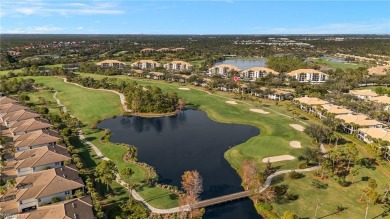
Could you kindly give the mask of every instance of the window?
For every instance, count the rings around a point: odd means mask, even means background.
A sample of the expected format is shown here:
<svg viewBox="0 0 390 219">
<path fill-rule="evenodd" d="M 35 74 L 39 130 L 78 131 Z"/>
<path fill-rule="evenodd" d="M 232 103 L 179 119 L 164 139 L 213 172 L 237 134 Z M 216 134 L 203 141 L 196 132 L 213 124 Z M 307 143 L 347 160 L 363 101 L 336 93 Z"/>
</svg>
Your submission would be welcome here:
<svg viewBox="0 0 390 219">
<path fill-rule="evenodd" d="M 69 195 L 70 193 L 70 191 L 65 191 L 65 195 Z"/>
<path fill-rule="evenodd" d="M 41 199 L 39 198 L 36 200 L 39 202 L 41 202 Z"/>
<path fill-rule="evenodd" d="M 300 73 L 298 76 L 298 81 L 305 81 L 307 77 L 306 73 Z"/>
<path fill-rule="evenodd" d="M 57 166 L 60 165 L 60 162 L 55 162 L 56 167 Z"/>
<path fill-rule="evenodd" d="M 312 81 L 319 81 L 319 77 L 320 78 L 318 73 L 314 73 L 312 76 Z"/>
</svg>

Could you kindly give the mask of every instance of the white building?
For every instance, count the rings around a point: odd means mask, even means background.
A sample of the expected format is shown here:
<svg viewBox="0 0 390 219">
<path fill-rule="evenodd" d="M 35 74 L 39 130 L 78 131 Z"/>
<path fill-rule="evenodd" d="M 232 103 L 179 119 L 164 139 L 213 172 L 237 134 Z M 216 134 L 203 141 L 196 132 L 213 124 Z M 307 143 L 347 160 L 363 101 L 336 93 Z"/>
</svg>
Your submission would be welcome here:
<svg viewBox="0 0 390 219">
<path fill-rule="evenodd" d="M 221 65 L 214 66 L 210 68 L 209 69 L 209 74 L 212 75 L 216 75 L 228 76 L 228 73 L 232 71 L 238 72 L 242 71 L 239 68 L 233 65 L 225 64 L 219 64 Z"/>
<path fill-rule="evenodd" d="M 142 60 L 135 62 L 130 65 L 134 68 L 143 69 L 153 69 L 161 66 L 161 64 L 152 60 Z"/>
<path fill-rule="evenodd" d="M 164 68 L 168 70 L 183 71 L 189 71 L 193 69 L 193 65 L 187 62 L 181 61 L 172 61 L 172 62 L 165 64 L 164 63 Z"/>
<path fill-rule="evenodd" d="M 253 80 L 253 81 L 259 78 L 261 78 L 265 77 L 270 74 L 275 75 L 279 75 L 279 72 L 277 72 L 269 68 L 261 67 L 254 67 L 247 69 L 241 72 L 240 74 L 242 78 L 247 79 Z"/>
<path fill-rule="evenodd" d="M 300 82 L 313 83 L 321 83 L 325 82 L 328 79 L 329 75 L 322 72 L 314 69 L 297 69 L 299 70 L 295 70 L 288 73 L 286 74 L 288 75 L 296 79 L 296 80 Z"/>
</svg>

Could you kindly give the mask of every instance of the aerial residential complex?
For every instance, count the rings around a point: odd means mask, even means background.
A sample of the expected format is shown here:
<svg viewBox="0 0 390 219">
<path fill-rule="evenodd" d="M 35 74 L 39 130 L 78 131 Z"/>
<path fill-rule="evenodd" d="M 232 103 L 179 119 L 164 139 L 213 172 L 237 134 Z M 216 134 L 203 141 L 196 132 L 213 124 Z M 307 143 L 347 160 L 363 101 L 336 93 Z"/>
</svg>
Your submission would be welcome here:
<svg viewBox="0 0 390 219">
<path fill-rule="evenodd" d="M 90 198 L 86 196 L 75 197 L 75 193 L 84 194 L 84 183 L 78 173 L 77 167 L 70 162 L 71 157 L 67 150 L 65 145 L 58 143 L 61 137 L 52 127 L 48 120 L 40 118 L 39 114 L 28 111 L 28 108 L 18 103 L 18 100 L 3 96 L 0 99 L 0 106 L 1 136 L 11 139 L 1 146 L 1 150 L 8 151 L 2 158 L 5 162 L 5 166 L 2 167 L 1 176 L 2 180 L 10 181 L 15 179 L 15 184 L 6 191 L 0 198 L 0 211 L 2 215 L 7 215 L 6 219 L 21 218 L 45 218 L 49 219 L 60 218 L 80 218 L 93 219 L 92 202 Z"/>
</svg>

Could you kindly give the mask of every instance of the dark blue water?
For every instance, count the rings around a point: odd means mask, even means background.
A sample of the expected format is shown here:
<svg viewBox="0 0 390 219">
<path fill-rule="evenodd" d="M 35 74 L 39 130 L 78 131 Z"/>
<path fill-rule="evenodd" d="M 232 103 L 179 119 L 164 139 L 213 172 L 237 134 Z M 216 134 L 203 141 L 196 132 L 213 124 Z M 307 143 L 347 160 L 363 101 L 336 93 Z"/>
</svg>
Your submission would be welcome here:
<svg viewBox="0 0 390 219">
<path fill-rule="evenodd" d="M 203 178 L 203 191 L 201 195 L 201 199 L 206 199 L 236 192 L 243 191 L 241 185 L 241 180 L 235 171 L 224 158 L 224 152 L 233 146 L 245 142 L 250 138 L 259 134 L 259 129 L 253 126 L 218 123 L 209 119 L 203 111 L 187 110 L 176 116 L 172 117 L 146 118 L 123 116 L 105 120 L 98 124 L 99 128 L 111 129 L 112 133 L 111 141 L 121 143 L 125 143 L 135 145 L 138 149 L 138 160 L 147 163 L 156 168 L 161 183 L 174 185 L 180 187 L 181 176 L 185 170 L 198 170 Z M 207 208 L 204 218 L 242 219 L 251 218 L 260 218 L 253 207 L 253 203 L 248 199 L 244 199 L 220 205 Z"/>
</svg>

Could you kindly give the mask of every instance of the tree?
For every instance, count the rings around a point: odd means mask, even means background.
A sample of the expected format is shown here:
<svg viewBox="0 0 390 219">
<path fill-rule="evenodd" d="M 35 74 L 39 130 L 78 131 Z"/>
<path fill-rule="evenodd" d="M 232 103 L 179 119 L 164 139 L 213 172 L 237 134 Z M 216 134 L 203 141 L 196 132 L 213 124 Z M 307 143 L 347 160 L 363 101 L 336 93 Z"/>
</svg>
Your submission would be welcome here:
<svg viewBox="0 0 390 219">
<path fill-rule="evenodd" d="M 130 199 L 129 201 L 125 203 L 120 206 L 121 210 L 120 217 L 116 217 L 118 218 L 123 219 L 143 219 L 148 218 L 149 214 L 147 209 L 139 202 L 133 199 Z"/>
<path fill-rule="evenodd" d="M 249 190 L 253 185 L 253 179 L 254 179 L 257 172 L 256 163 L 253 161 L 246 160 L 242 163 L 241 168 L 241 172 L 243 183 L 245 190 Z"/>
<path fill-rule="evenodd" d="M 38 109 L 38 113 L 41 114 L 48 114 L 49 113 L 49 109 L 46 107 L 39 107 Z"/>
<path fill-rule="evenodd" d="M 178 101 L 178 107 L 181 112 L 184 108 L 186 104 L 186 100 L 183 98 L 179 98 Z"/>
<path fill-rule="evenodd" d="M 95 175 L 97 178 L 96 180 L 107 185 L 107 192 L 109 189 L 109 184 L 116 178 L 116 174 L 118 173 L 117 169 L 114 163 L 110 160 L 104 160 L 96 167 L 95 171 Z"/>
<path fill-rule="evenodd" d="M 381 187 L 384 189 L 383 199 L 382 197 L 382 202 L 384 202 L 386 200 L 387 196 L 390 191 L 390 184 L 386 184 Z"/>
<path fill-rule="evenodd" d="M 121 177 L 126 183 L 127 188 L 129 191 L 129 199 L 131 199 L 131 178 L 134 173 L 134 172 L 131 168 L 127 167 L 122 169 L 121 169 L 119 173 Z"/>
<path fill-rule="evenodd" d="M 187 194 L 194 197 L 198 198 L 198 196 L 203 190 L 203 180 L 198 171 L 196 170 L 192 171 L 185 171 L 183 175 L 182 176 L 182 183 L 181 181 L 182 187 L 186 193 Z"/>
<path fill-rule="evenodd" d="M 304 132 L 310 136 L 311 137 L 315 139 L 317 143 L 321 143 L 325 141 L 330 139 L 332 137 L 333 131 L 329 128 L 325 126 L 317 124 L 310 124 L 309 126 L 305 128 Z"/>
</svg>

